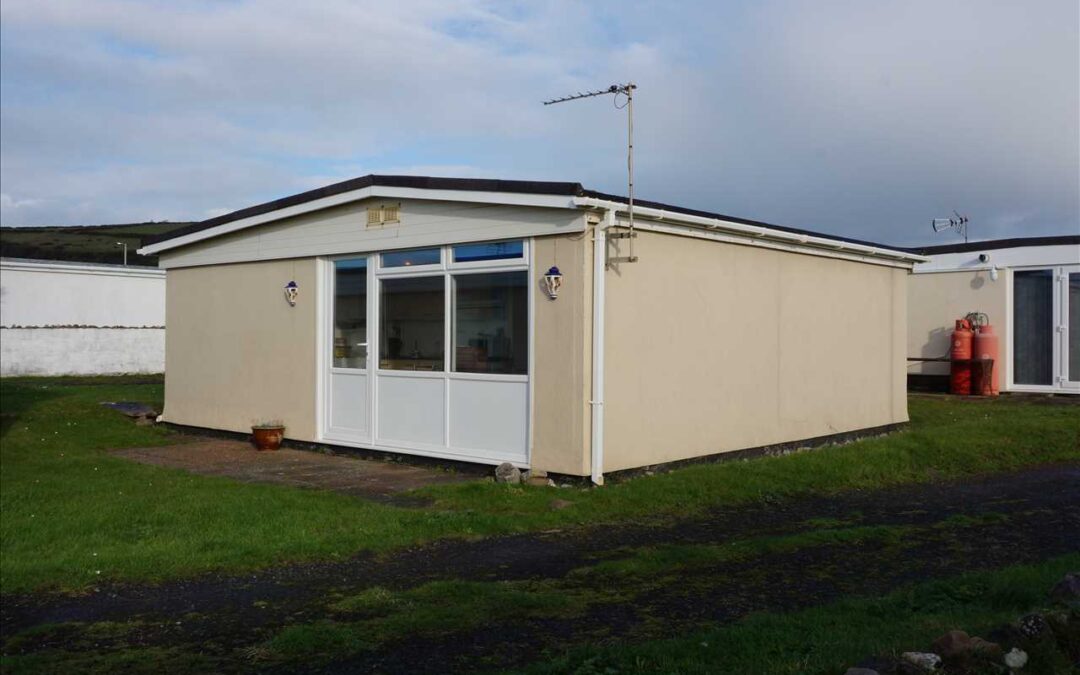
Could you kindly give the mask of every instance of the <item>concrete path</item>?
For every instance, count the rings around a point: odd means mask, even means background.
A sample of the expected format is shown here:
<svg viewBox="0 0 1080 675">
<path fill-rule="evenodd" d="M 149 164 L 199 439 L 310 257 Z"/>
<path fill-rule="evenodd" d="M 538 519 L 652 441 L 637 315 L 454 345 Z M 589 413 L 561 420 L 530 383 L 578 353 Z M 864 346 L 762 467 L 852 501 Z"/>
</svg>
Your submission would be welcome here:
<svg viewBox="0 0 1080 675">
<path fill-rule="evenodd" d="M 408 498 L 402 498 L 400 493 L 430 485 L 476 480 L 476 476 L 464 475 L 437 469 L 284 448 L 274 451 L 256 451 L 250 443 L 236 440 L 202 439 L 191 442 L 167 446 L 118 450 L 111 454 L 146 464 L 182 469 L 198 474 L 223 476 L 246 482 L 279 484 L 307 488 L 330 490 L 377 501 L 391 503 L 409 503 Z"/>
</svg>

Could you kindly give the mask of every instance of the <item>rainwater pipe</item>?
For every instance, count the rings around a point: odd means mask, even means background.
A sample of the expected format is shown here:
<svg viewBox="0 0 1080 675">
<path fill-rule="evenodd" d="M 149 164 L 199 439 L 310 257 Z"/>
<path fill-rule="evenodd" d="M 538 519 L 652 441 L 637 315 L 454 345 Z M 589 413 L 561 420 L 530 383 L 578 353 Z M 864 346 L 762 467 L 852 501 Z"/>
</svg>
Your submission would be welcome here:
<svg viewBox="0 0 1080 675">
<path fill-rule="evenodd" d="M 591 409 L 591 479 L 595 485 L 603 485 L 604 415 L 604 331 L 605 317 L 606 235 L 607 229 L 615 224 L 616 210 L 610 207 L 604 214 L 602 221 L 593 226 L 593 280 L 592 325 L 592 377 L 590 405 Z"/>
</svg>

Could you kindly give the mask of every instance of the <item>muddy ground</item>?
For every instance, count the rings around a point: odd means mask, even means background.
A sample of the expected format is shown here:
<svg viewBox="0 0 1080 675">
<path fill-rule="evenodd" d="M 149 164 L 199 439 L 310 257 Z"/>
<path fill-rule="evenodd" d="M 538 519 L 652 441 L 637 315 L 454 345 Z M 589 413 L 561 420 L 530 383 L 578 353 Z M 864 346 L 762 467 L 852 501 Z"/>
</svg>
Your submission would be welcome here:
<svg viewBox="0 0 1080 675">
<path fill-rule="evenodd" d="M 210 576 L 158 585 L 104 585 L 81 597 L 35 594 L 3 597 L 0 619 L 5 655 L 44 653 L 61 648 L 72 655 L 148 648 L 173 649 L 209 658 L 223 672 L 266 670 L 322 672 L 463 672 L 479 668 L 513 668 L 578 643 L 662 638 L 708 623 L 730 622 L 757 610 L 785 611 L 825 603 L 844 597 L 882 595 L 902 585 L 974 570 L 1038 561 L 1080 550 L 1080 463 L 949 482 L 724 508 L 695 519 L 492 538 L 475 541 L 449 540 L 380 557 L 364 554 L 345 562 L 286 566 L 242 576 Z M 833 527 L 891 526 L 900 534 L 896 541 L 856 540 L 809 545 L 750 559 L 720 560 L 642 582 L 630 580 L 607 598 L 570 617 L 528 619 L 436 635 L 408 636 L 356 653 L 335 654 L 316 660 L 261 660 L 267 640 L 286 626 L 332 618 L 326 607 L 331 600 L 375 586 L 402 590 L 436 580 L 556 580 L 572 590 L 588 582 L 579 573 L 603 562 L 669 544 L 698 545 L 806 532 L 826 526 Z M 87 629 L 102 622 L 133 622 L 120 638 Z"/>
</svg>

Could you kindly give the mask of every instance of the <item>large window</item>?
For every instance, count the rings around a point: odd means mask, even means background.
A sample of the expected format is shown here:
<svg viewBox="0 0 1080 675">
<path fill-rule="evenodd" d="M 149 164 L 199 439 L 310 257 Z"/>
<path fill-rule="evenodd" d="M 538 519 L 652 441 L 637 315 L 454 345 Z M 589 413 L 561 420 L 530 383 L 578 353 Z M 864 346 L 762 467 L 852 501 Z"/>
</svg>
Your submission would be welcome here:
<svg viewBox="0 0 1080 675">
<path fill-rule="evenodd" d="M 527 294 L 528 274 L 524 271 L 464 274 L 454 276 L 454 352 L 454 372 L 505 374 L 527 374 L 528 348 L 528 315 Z"/>
<path fill-rule="evenodd" d="M 362 369 L 366 368 L 368 346 L 367 331 L 367 262 L 365 258 L 335 261 L 334 266 L 333 367 Z"/>
<path fill-rule="evenodd" d="M 453 245 L 435 248 L 382 252 L 375 273 L 379 280 L 378 365 L 380 369 L 502 375 L 528 375 L 529 337 L 529 279 L 526 242 L 517 240 Z"/>
<path fill-rule="evenodd" d="M 381 281 L 381 308 L 379 353 L 380 367 L 384 369 L 438 371 L 444 371 L 444 295 L 445 281 L 443 275 L 419 277 L 385 278 Z"/>
</svg>

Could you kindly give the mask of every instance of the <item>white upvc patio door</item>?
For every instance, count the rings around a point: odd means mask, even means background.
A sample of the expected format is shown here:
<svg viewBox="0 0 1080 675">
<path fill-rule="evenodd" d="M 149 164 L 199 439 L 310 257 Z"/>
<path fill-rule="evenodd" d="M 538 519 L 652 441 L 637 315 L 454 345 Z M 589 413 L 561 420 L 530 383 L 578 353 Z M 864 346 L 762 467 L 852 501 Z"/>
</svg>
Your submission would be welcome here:
<svg viewBox="0 0 1080 675">
<path fill-rule="evenodd" d="M 1060 266 L 1013 269 L 1011 296 L 1012 314 L 1010 348 L 1011 355 L 1010 389 L 1015 391 L 1080 393 L 1080 265 L 1065 265 Z"/>
<path fill-rule="evenodd" d="M 323 313 L 327 321 L 325 353 L 325 390 L 322 398 L 324 410 L 320 411 L 324 438 L 334 442 L 365 443 L 371 442 L 371 410 L 373 380 L 368 372 L 372 357 L 370 333 L 374 318 L 370 290 L 373 286 L 373 276 L 368 257 L 363 256 L 333 258 L 327 266 L 323 287 L 326 291 Z"/>
</svg>

